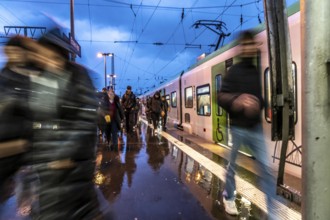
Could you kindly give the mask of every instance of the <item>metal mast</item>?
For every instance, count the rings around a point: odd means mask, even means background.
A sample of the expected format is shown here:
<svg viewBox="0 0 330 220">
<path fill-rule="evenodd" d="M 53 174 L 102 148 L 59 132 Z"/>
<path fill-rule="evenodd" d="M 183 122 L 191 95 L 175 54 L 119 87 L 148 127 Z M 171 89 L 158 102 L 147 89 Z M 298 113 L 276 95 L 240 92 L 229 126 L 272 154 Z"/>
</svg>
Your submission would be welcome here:
<svg viewBox="0 0 330 220">
<path fill-rule="evenodd" d="M 292 68 L 291 48 L 285 0 L 264 0 L 265 16 L 268 37 L 269 59 L 270 67 L 272 78 L 272 132 L 272 138 L 277 141 L 282 140 L 281 152 L 277 185 L 279 186 L 283 185 L 284 172 L 288 141 L 293 138 L 294 134 L 293 112 L 291 108 L 293 107 L 292 99 L 293 95 Z"/>
<path fill-rule="evenodd" d="M 330 30 L 329 26 L 330 14 L 330 0 L 321 0 L 315 1 L 301 0 L 300 4 L 302 17 L 301 21 L 302 37 L 301 45 L 302 51 L 302 95 L 303 99 L 302 126 L 302 132 L 303 136 L 302 143 L 304 147 L 303 151 L 302 176 L 303 197 L 302 202 L 302 220 L 329 219 L 330 213 L 329 205 L 330 191 L 330 174 L 329 176 L 330 161 L 329 157 L 330 153 L 330 76 Z"/>
</svg>

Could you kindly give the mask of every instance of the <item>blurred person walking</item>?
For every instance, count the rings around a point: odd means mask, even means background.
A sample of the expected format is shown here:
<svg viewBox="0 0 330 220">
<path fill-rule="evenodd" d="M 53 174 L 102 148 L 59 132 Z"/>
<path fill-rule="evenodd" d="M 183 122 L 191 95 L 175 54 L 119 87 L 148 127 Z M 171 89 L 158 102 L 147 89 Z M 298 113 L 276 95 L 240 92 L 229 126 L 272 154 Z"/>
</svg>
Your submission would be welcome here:
<svg viewBox="0 0 330 220">
<path fill-rule="evenodd" d="M 134 110 L 136 106 L 136 97 L 132 90 L 131 86 L 127 86 L 127 89 L 125 93 L 122 97 L 122 101 L 121 99 L 123 110 L 124 108 L 125 116 L 125 122 L 126 132 L 129 133 L 133 131 L 133 126 L 135 121 L 134 116 L 135 116 L 134 111 Z"/>
<path fill-rule="evenodd" d="M 103 102 L 107 102 L 108 98 L 108 96 L 106 88 L 103 88 L 102 91 L 97 94 L 98 102 L 98 107 L 97 111 L 98 115 L 98 122 L 97 120 L 98 126 L 98 135 L 103 138 L 105 132 L 106 123 L 102 109 L 102 105 L 103 106 L 106 104 Z"/>
<path fill-rule="evenodd" d="M 31 166 L 38 176 L 39 206 L 34 212 L 33 219 L 87 219 L 102 218 L 93 182 L 95 164 L 97 116 L 96 112 L 97 106 L 96 97 L 92 83 L 85 68 L 77 64 L 69 62 L 70 43 L 63 38 L 63 32 L 57 27 L 44 34 L 38 42 L 32 41 L 22 43 L 27 50 L 27 62 L 34 70 L 31 75 L 30 68 L 26 68 L 25 75 L 29 76 L 22 87 L 14 87 L 10 84 L 4 85 L 4 91 L 1 95 L 6 98 L 1 100 L 1 108 L 7 105 L 2 100 L 8 100 L 12 106 L 16 106 L 20 103 L 26 103 L 25 110 L 29 114 L 22 114 L 16 111 L 11 112 L 12 116 L 20 115 L 22 123 L 26 121 L 30 126 L 25 131 L 30 134 L 29 139 L 30 150 L 25 155 L 25 163 Z M 12 96 L 11 91 L 25 91 L 24 96 Z M 16 120 L 8 121 L 2 126 L 19 125 Z M 17 82 L 17 78 L 11 78 L 10 81 Z M 4 118 L 2 112 L 0 118 Z"/>
<path fill-rule="evenodd" d="M 134 111 L 135 117 L 134 115 L 135 122 L 134 120 L 134 125 L 133 129 L 136 129 L 138 127 L 139 119 L 140 112 L 142 108 L 142 105 L 139 98 L 136 98 L 136 105 Z"/>
<path fill-rule="evenodd" d="M 231 215 L 238 215 L 238 211 L 235 202 L 235 196 L 236 184 L 235 180 L 236 160 L 239 148 L 243 145 L 248 146 L 251 150 L 257 162 L 261 177 L 261 187 L 263 191 L 267 196 L 267 202 L 269 215 L 267 219 L 278 219 L 273 209 L 272 211 L 272 202 L 275 195 L 276 184 L 275 183 L 275 178 L 272 174 L 271 168 L 269 162 L 271 158 L 268 158 L 268 149 L 265 143 L 261 121 L 261 111 L 263 107 L 263 103 L 261 83 L 261 76 L 253 62 L 254 59 L 257 54 L 257 45 L 251 32 L 246 31 L 241 33 L 239 40 L 241 53 L 240 54 L 241 61 L 231 67 L 223 80 L 218 102 L 220 106 L 224 108 L 230 115 L 230 121 L 233 144 L 231 151 L 226 177 L 225 186 L 223 193 L 223 202 L 227 213 Z"/>
<path fill-rule="evenodd" d="M 157 93 L 156 91 L 151 99 L 151 116 L 153 124 L 154 132 L 157 133 L 157 129 L 159 124 L 161 112 L 162 110 L 162 104 L 160 96 L 160 92 L 158 90 Z"/>
<path fill-rule="evenodd" d="M 15 36 L 10 39 L 4 47 L 4 51 L 7 57 L 7 62 L 0 75 L 0 159 L 0 203 L 6 200 L 6 187 L 20 167 L 25 164 L 24 159 L 25 154 L 30 148 L 32 129 L 32 119 L 30 115 L 28 103 L 28 92 L 30 88 L 29 84 L 30 80 L 30 74 L 37 74 L 38 72 L 29 67 L 27 57 L 28 49 L 24 46 L 27 44 L 33 43 L 31 39 L 19 36 Z"/>
</svg>

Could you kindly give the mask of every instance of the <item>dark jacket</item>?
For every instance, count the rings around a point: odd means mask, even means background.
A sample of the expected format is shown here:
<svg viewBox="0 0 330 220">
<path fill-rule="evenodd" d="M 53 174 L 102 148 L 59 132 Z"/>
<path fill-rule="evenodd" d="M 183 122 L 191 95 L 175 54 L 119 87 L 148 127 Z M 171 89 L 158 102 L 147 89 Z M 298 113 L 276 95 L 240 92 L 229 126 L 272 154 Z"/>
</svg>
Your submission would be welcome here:
<svg viewBox="0 0 330 220">
<path fill-rule="evenodd" d="M 218 100 L 218 103 L 222 101 L 227 103 L 219 103 L 220 106 L 224 107 L 226 111 L 230 113 L 231 124 L 244 127 L 249 127 L 253 126 L 261 121 L 261 116 L 254 118 L 246 118 L 243 114 L 237 113 L 232 112 L 230 108 L 233 101 L 240 95 L 244 93 L 251 94 L 257 97 L 259 100 L 261 108 L 263 107 L 263 102 L 261 84 L 261 77 L 259 72 L 254 64 L 250 58 L 245 58 L 238 63 L 233 65 L 229 70 L 223 80 L 221 88 L 221 93 L 218 97 L 222 97 L 222 100 Z M 223 100 L 226 98 L 226 101 Z"/>
<path fill-rule="evenodd" d="M 122 97 L 122 102 L 121 100 L 122 106 L 122 108 L 126 110 L 133 110 L 134 107 L 135 109 L 136 103 L 136 97 L 132 91 L 129 95 L 126 91 L 125 93 Z"/>
<path fill-rule="evenodd" d="M 40 211 L 39 215 L 40 219 L 65 219 L 69 216 L 73 219 L 91 219 L 98 214 L 97 199 L 92 181 L 94 175 L 96 144 L 96 137 L 97 101 L 92 83 L 85 68 L 71 62 L 61 76 L 44 71 L 40 73 L 39 77 L 27 78 L 26 84 L 16 85 L 21 75 L 10 74 L 9 83 L 4 84 L 0 83 L 4 87 L 1 95 L 0 106 L 4 108 L 7 101 L 18 108 L 23 105 L 25 111 L 11 111 L 13 119 L 0 126 L 8 126 L 14 125 L 21 126 L 15 118 L 20 117 L 21 122 L 30 123 L 30 128 L 24 130 L 30 134 L 31 149 L 25 155 L 25 162 L 34 166 L 39 178 L 39 190 L 41 194 L 39 201 Z M 23 95 L 12 95 L 13 91 L 23 93 Z M 3 138 L 12 138 L 7 133 Z M 5 115 L 0 113 L 1 121 Z M 82 197 L 78 192 L 84 192 Z M 3 72 L 9 71 L 5 69 Z"/>
<path fill-rule="evenodd" d="M 6 67 L 2 71 L 0 75 L 0 150 L 0 200 L 5 199 L 2 196 L 6 194 L 1 190 L 4 190 L 4 185 L 7 179 L 16 173 L 20 167 L 26 164 L 24 160 L 26 152 L 28 152 L 32 134 L 32 120 L 30 117 L 27 92 L 29 89 L 29 77 L 25 75 L 19 74 Z M 26 141 L 27 145 L 19 144 Z"/>
<path fill-rule="evenodd" d="M 152 112 L 157 114 L 161 113 L 162 109 L 162 103 L 161 99 L 160 94 L 159 92 L 156 92 L 152 98 L 151 101 L 151 110 Z M 158 96 L 158 97 L 155 96 L 159 95 Z"/>
</svg>

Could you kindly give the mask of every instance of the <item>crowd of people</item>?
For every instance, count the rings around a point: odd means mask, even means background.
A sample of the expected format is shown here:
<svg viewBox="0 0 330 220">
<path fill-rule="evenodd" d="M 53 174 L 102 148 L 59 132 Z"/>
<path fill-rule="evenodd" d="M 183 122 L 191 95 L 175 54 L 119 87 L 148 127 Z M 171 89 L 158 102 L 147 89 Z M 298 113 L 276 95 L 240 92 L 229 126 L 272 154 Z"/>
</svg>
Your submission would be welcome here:
<svg viewBox="0 0 330 220">
<path fill-rule="evenodd" d="M 111 87 L 108 89 L 104 88 L 100 94 L 99 92 L 98 121 L 99 135 L 104 136 L 107 143 L 112 148 L 118 148 L 118 137 L 121 137 L 123 133 L 130 135 L 138 128 L 139 122 L 139 118 L 142 113 L 142 105 L 144 107 L 149 124 L 152 124 L 156 134 L 158 128 L 162 127 L 162 130 L 166 131 L 167 114 L 170 109 L 165 96 L 161 97 L 158 91 L 145 102 L 142 102 L 133 92 L 131 86 L 127 86 L 127 89 L 121 98 L 117 95 Z M 117 136 L 120 131 L 121 135 Z"/>
</svg>

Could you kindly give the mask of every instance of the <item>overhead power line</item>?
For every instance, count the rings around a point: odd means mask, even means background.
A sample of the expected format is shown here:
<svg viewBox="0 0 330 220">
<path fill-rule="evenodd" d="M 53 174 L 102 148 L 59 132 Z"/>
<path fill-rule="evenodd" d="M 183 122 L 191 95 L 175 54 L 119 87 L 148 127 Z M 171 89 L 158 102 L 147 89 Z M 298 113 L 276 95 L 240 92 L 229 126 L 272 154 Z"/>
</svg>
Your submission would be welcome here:
<svg viewBox="0 0 330 220">
<path fill-rule="evenodd" d="M 226 5 L 220 5 L 216 6 L 208 6 L 190 7 L 184 7 L 184 9 L 189 10 L 202 9 L 206 9 L 223 8 L 227 8 L 228 6 Z M 177 10 L 182 11 L 183 8 L 181 7 L 160 6 L 148 5 L 142 5 L 143 8 L 156 8 L 162 9 Z M 127 6 L 132 7 L 138 7 L 138 5 L 133 4 L 120 1 L 110 0 L 104 0 L 104 1 L 113 3 Z M 230 7 L 238 7 L 250 5 L 256 3 L 256 0 L 252 0 L 254 1 L 247 2 L 243 4 L 234 4 L 230 5 Z"/>
<path fill-rule="evenodd" d="M 173 7 L 165 6 L 147 5 L 140 5 L 128 3 L 123 2 L 119 1 L 103 0 L 110 3 L 113 3 L 119 5 L 123 5 L 120 7 L 127 7 L 131 9 L 134 7 L 141 7 L 147 9 L 147 8 L 152 9 L 156 8 L 161 9 L 171 10 L 182 11 L 182 7 Z M 68 5 L 71 3 L 67 2 L 48 1 L 44 1 L 36 0 L 37 1 L 30 0 L 0 0 L 3 2 L 24 2 L 40 4 L 55 4 Z M 228 6 L 226 5 L 219 5 L 217 6 L 210 6 L 190 7 L 184 7 L 185 10 L 191 10 L 208 9 L 212 9 L 227 8 Z M 114 7 L 114 5 L 106 4 L 100 4 L 92 3 L 94 4 L 88 3 L 75 3 L 75 5 L 84 6 L 89 6 L 110 7 Z M 256 3 L 256 0 L 252 0 L 243 4 L 233 4 L 229 6 L 231 7 L 239 7 L 244 6 L 251 5 Z"/>
</svg>

